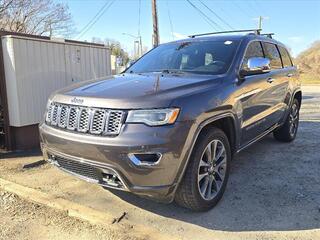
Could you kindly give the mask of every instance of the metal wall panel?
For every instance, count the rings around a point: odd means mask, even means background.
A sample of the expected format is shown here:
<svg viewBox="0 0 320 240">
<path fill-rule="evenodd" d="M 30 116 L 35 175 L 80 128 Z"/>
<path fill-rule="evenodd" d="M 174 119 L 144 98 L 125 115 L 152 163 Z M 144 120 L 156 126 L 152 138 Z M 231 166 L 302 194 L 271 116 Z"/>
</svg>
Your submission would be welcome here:
<svg viewBox="0 0 320 240">
<path fill-rule="evenodd" d="M 8 98 L 10 126 L 20 127 L 39 123 L 42 119 L 48 97 L 54 91 L 62 88 L 76 82 L 94 79 L 99 79 L 111 75 L 110 56 L 109 49 L 104 47 L 58 42 L 13 36 L 5 36 L 1 38 L 3 49 L 5 72 Z"/>
</svg>

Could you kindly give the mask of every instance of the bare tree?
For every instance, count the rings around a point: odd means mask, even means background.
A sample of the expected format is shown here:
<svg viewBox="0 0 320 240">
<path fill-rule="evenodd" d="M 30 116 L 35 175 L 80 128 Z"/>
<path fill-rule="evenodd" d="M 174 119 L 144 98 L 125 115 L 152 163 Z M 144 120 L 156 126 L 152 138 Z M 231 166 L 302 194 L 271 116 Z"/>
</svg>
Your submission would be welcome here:
<svg viewBox="0 0 320 240">
<path fill-rule="evenodd" d="M 124 65 L 124 66 L 129 62 L 129 58 L 128 54 L 122 47 L 120 42 L 116 40 L 107 38 L 104 40 L 98 37 L 93 37 L 91 41 L 95 43 L 102 44 L 103 44 L 109 47 L 111 51 L 111 54 L 122 58 L 122 65 Z"/>
<path fill-rule="evenodd" d="M 51 0 L 0 0 L 0 29 L 17 32 L 41 35 L 53 35 L 51 34 L 69 36 L 73 31 L 73 23 L 67 5 L 59 3 L 55 3 Z"/>
</svg>

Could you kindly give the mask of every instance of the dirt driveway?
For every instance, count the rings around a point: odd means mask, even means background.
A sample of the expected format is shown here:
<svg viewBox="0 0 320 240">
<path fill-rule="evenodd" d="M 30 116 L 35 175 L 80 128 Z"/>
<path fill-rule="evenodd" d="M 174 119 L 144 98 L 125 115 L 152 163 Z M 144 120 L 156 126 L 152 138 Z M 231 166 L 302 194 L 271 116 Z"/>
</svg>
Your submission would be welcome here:
<svg viewBox="0 0 320 240">
<path fill-rule="evenodd" d="M 41 156 L 25 157 L 11 157 L 0 161 L 0 177 L 60 197 L 118 216 L 124 212 L 128 212 L 126 221 L 138 224 L 144 224 L 164 233 L 176 235 L 186 239 L 316 239 L 320 239 L 320 157 L 318 153 L 320 142 L 320 87 L 316 86 L 304 87 L 304 98 L 301 113 L 300 127 L 296 141 L 289 144 L 276 142 L 271 135 L 237 155 L 233 162 L 228 186 L 222 201 L 211 211 L 204 213 L 194 213 L 179 207 L 174 204 L 166 205 L 160 204 L 137 197 L 129 193 L 105 190 L 97 186 L 81 181 L 62 172 L 49 165 L 29 170 L 22 170 L 22 164 L 41 159 Z"/>
<path fill-rule="evenodd" d="M 75 218 L 69 217 L 67 213 L 63 211 L 59 211 L 45 206 L 27 201 L 11 193 L 0 191 L 0 240 L 37 240 L 41 239 L 60 240 L 68 239 L 69 240 L 98 240 L 102 239 L 107 240 L 137 240 L 141 238 L 132 237 L 124 231 L 114 231 L 109 228 L 91 224 L 87 222 L 79 220 Z"/>
</svg>

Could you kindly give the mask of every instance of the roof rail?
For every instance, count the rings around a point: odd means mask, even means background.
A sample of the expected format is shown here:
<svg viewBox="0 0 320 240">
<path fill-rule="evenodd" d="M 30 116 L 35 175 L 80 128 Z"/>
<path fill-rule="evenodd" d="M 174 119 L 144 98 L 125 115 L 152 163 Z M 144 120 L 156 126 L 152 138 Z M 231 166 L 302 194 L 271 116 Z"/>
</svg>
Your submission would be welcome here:
<svg viewBox="0 0 320 240">
<path fill-rule="evenodd" d="M 262 30 L 263 29 L 248 29 L 244 30 L 239 30 L 227 31 L 213 32 L 209 33 L 205 33 L 199 34 L 189 35 L 190 38 L 193 38 L 201 36 L 212 35 L 216 34 L 233 33 L 248 32 L 252 32 L 258 35 L 260 35 Z"/>
<path fill-rule="evenodd" d="M 272 39 L 273 37 L 272 36 L 276 34 L 273 33 L 264 33 L 259 35 L 263 36 L 267 36 L 267 37 Z"/>
</svg>

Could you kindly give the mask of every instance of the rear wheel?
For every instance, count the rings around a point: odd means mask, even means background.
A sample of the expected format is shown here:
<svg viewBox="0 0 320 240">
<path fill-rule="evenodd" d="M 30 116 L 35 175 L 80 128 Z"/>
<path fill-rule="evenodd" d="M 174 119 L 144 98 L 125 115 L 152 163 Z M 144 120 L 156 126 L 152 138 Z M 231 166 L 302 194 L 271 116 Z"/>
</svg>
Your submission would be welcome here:
<svg viewBox="0 0 320 240">
<path fill-rule="evenodd" d="M 229 174 L 231 155 L 230 146 L 227 137 L 223 131 L 217 128 L 213 128 L 201 136 L 194 149 L 192 154 L 183 179 L 178 188 L 175 199 L 178 204 L 182 206 L 193 210 L 200 211 L 208 210 L 216 205 L 221 198 L 225 190 Z"/>
<path fill-rule="evenodd" d="M 298 100 L 294 99 L 292 104 L 290 110 L 289 114 L 285 122 L 280 128 L 275 130 L 274 133 L 274 138 L 278 140 L 284 142 L 290 142 L 294 140 L 296 136 L 298 128 L 299 122 L 299 113 L 300 105 Z"/>
</svg>

